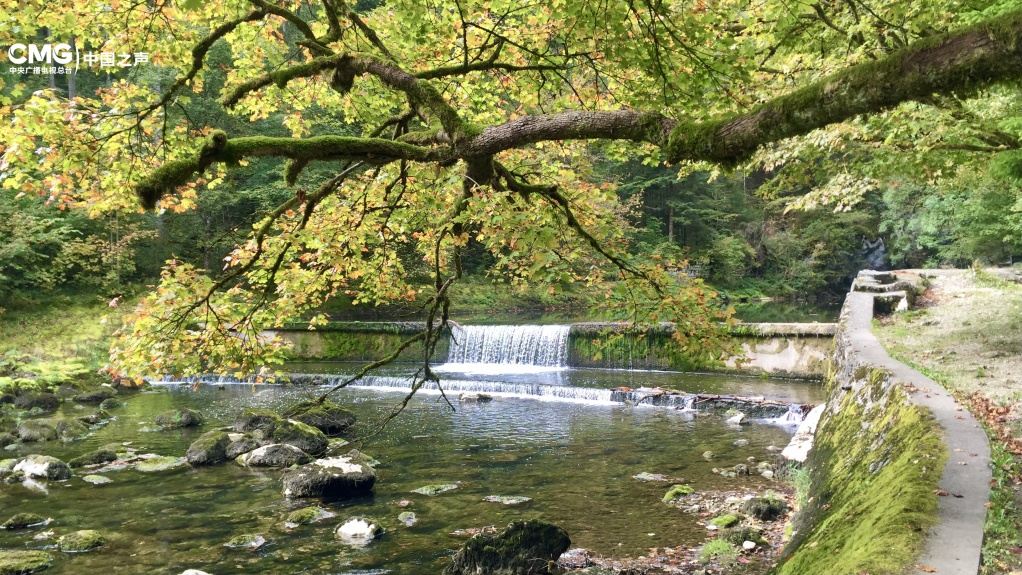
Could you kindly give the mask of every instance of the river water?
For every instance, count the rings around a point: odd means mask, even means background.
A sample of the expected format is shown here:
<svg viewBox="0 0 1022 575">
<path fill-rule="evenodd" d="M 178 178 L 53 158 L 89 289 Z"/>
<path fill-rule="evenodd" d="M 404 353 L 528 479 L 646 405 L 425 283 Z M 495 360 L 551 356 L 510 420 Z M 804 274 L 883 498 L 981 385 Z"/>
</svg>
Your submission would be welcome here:
<svg viewBox="0 0 1022 575">
<path fill-rule="evenodd" d="M 558 397 L 542 400 L 505 393 L 489 403 L 455 403 L 454 411 L 436 393 L 418 395 L 401 415 L 380 430 L 380 423 L 403 396 L 398 388 L 340 390 L 332 399 L 353 409 L 360 421 L 353 431 L 353 444 L 380 461 L 374 496 L 350 501 L 286 500 L 281 494 L 280 470 L 247 469 L 234 463 L 207 468 L 182 467 L 146 474 L 131 468 L 102 473 L 112 482 L 98 485 L 85 482 L 81 470 L 69 481 L 45 485 L 46 492 L 17 485 L 0 488 L 0 509 L 5 518 L 23 511 L 53 518 L 46 528 L 0 533 L 1 548 L 48 548 L 60 534 L 79 529 L 98 529 L 111 541 L 98 551 L 74 555 L 52 551 L 55 561 L 49 572 L 88 575 L 159 573 L 176 574 L 193 567 L 218 575 L 267 573 L 364 574 L 389 572 L 413 575 L 437 574 L 467 537 L 451 534 L 459 529 L 504 525 L 516 519 L 538 518 L 558 524 L 569 532 L 573 544 L 605 556 L 636 556 L 653 547 L 701 544 L 707 534 L 699 519 L 660 502 L 671 483 L 647 483 L 632 478 L 640 472 L 664 474 L 691 484 L 698 490 L 772 486 L 769 480 L 759 477 L 725 479 L 710 470 L 746 462 L 746 458 L 773 459 L 769 446 L 784 447 L 793 427 L 763 421 L 740 427 L 727 425 L 722 414 Z M 36 451 L 67 460 L 112 442 L 126 442 L 141 452 L 180 457 L 199 434 L 231 423 L 244 405 L 278 410 L 323 391 L 309 386 L 227 385 L 170 385 L 126 399 L 126 406 L 110 411 L 116 418 L 78 442 L 33 444 L 6 457 Z M 748 378 L 654 372 L 548 369 L 510 375 L 462 366 L 441 371 L 452 380 L 522 383 L 584 389 L 654 386 L 697 392 L 759 395 L 801 403 L 818 403 L 823 395 L 818 384 Z M 388 530 L 382 538 L 365 548 L 351 548 L 334 538 L 333 531 L 347 517 L 357 515 L 379 520 Z M 157 430 L 156 414 L 175 407 L 198 408 L 208 420 L 200 429 Z M 338 516 L 321 522 L 289 529 L 283 520 L 291 510 L 317 503 Z M 254 551 L 224 547 L 233 536 L 259 533 L 268 542 Z M 354 366 L 341 364 L 299 364 L 290 369 L 304 373 L 350 373 Z M 412 492 L 428 484 L 456 484 L 458 488 L 432 497 Z M 510 506 L 483 500 L 490 495 L 529 497 L 531 501 Z M 396 519 L 402 511 L 414 512 L 419 521 L 408 527 Z M 382 376 L 393 380 L 408 376 L 400 366 Z M 61 409 L 70 417 L 90 412 L 65 404 Z M 708 449 L 718 456 L 710 462 L 701 456 Z"/>
</svg>

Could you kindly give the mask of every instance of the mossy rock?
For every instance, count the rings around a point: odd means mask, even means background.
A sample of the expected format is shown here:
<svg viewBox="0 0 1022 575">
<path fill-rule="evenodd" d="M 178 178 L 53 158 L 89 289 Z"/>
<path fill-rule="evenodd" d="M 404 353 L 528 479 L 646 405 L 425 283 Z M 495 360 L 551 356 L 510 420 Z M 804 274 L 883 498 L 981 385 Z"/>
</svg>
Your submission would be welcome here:
<svg viewBox="0 0 1022 575">
<path fill-rule="evenodd" d="M 56 411 L 60 404 L 60 398 L 51 393 L 35 392 L 25 392 L 16 397 L 14 403 L 15 407 L 26 410 L 40 409 L 44 412 L 49 412 Z"/>
<path fill-rule="evenodd" d="M 34 454 L 26 457 L 22 460 L 14 467 L 14 471 L 22 471 L 26 477 L 43 479 L 55 481 L 63 481 L 69 479 L 72 475 L 70 468 L 66 463 L 54 457 L 43 455 Z"/>
<path fill-rule="evenodd" d="M 74 400 L 76 403 L 87 404 L 100 404 L 104 401 L 113 398 L 116 393 L 109 389 L 102 388 L 100 389 L 84 393 L 74 396 Z"/>
<path fill-rule="evenodd" d="M 767 540 L 763 537 L 762 530 L 747 526 L 738 526 L 724 530 L 721 534 L 721 538 L 737 546 L 741 546 L 746 541 L 751 541 L 759 545 L 768 545 Z"/>
<path fill-rule="evenodd" d="M 695 492 L 694 488 L 687 484 L 676 484 L 669 489 L 662 499 L 663 503 L 670 503 Z"/>
<path fill-rule="evenodd" d="M 97 450 L 72 459 L 68 461 L 68 465 L 72 468 L 77 468 L 111 462 L 117 459 L 117 453 L 111 449 L 102 448 Z"/>
<path fill-rule="evenodd" d="M 25 442 L 40 442 L 56 440 L 67 441 L 73 441 L 82 438 L 89 434 L 89 430 L 82 422 L 75 420 L 68 420 L 60 418 L 51 418 L 49 419 L 37 419 L 23 421 L 18 427 L 18 437 Z"/>
<path fill-rule="evenodd" d="M 250 467 L 268 467 L 287 468 L 312 462 L 314 458 L 299 448 L 288 444 L 271 444 L 255 449 L 240 456 L 236 459 L 240 464 Z"/>
<path fill-rule="evenodd" d="M 774 497 L 754 497 L 744 502 L 741 507 L 742 512 L 752 516 L 763 521 L 774 521 L 786 513 L 788 509 L 788 504 L 782 499 Z"/>
<path fill-rule="evenodd" d="M 60 550 L 66 552 L 85 552 L 93 550 L 103 545 L 107 542 L 105 537 L 97 531 L 93 530 L 80 530 L 61 536 L 57 541 L 57 545 Z"/>
<path fill-rule="evenodd" d="M 339 405 L 329 401 L 318 402 L 312 401 L 299 403 L 284 412 L 284 417 L 304 423 L 318 429 L 328 436 L 334 436 L 342 434 L 355 424 L 356 419 L 353 413 Z"/>
<path fill-rule="evenodd" d="M 200 425 L 205 420 L 199 412 L 185 408 L 180 408 L 166 411 L 156 416 L 156 423 L 166 428 L 180 428 Z"/>
<path fill-rule="evenodd" d="M 244 548 L 252 550 L 259 548 L 267 542 L 262 535 L 256 534 L 243 534 L 234 537 L 224 544 L 224 546 L 232 548 Z"/>
<path fill-rule="evenodd" d="M 233 427 L 233 431 L 247 433 L 258 439 L 268 439 L 273 433 L 278 425 L 283 422 L 283 418 L 279 415 L 270 411 L 254 408 L 246 407 L 234 422 Z"/>
<path fill-rule="evenodd" d="M 284 495 L 289 498 L 302 497 L 324 497 L 346 499 L 363 496 L 371 493 L 376 479 L 376 474 L 365 456 L 356 450 L 351 450 L 347 455 L 317 460 L 312 463 L 289 469 L 282 478 Z"/>
<path fill-rule="evenodd" d="M 6 551 L 0 551 L 0 575 L 26 575 L 44 570 L 51 565 L 50 555 L 46 551 L 28 550 L 8 550 Z"/>
<path fill-rule="evenodd" d="M 312 456 L 319 456 L 325 453 L 330 442 L 324 433 L 316 428 L 301 422 L 293 420 L 285 420 L 276 425 L 271 435 L 268 439 L 275 443 L 287 444 L 296 447 Z"/>
<path fill-rule="evenodd" d="M 252 451 L 266 444 L 267 440 L 259 440 L 247 434 L 241 437 L 233 440 L 228 446 L 226 450 L 226 455 L 228 459 L 234 459 L 244 454 Z"/>
<path fill-rule="evenodd" d="M 0 528 L 8 530 L 20 529 L 47 524 L 48 520 L 42 516 L 30 513 L 18 513 L 10 518 L 1 525 Z"/>
<path fill-rule="evenodd" d="M 137 463 L 135 467 L 137 471 L 146 473 L 151 472 L 157 472 L 167 470 L 186 465 L 188 462 L 185 458 L 165 456 L 158 456 L 145 459 Z"/>
<path fill-rule="evenodd" d="M 444 575 L 467 575 L 481 573 L 527 575 L 549 575 L 556 561 L 570 546 L 570 538 L 564 530 L 554 525 L 536 520 L 514 522 L 498 534 L 478 534 L 469 539 L 453 558 L 444 571 Z"/>
<path fill-rule="evenodd" d="M 713 518 L 709 522 L 709 524 L 723 529 L 732 527 L 738 524 L 740 520 L 738 516 L 734 514 L 725 514 Z"/>
<path fill-rule="evenodd" d="M 4 432 L 0 432 L 0 448 L 7 447 L 7 446 L 18 442 L 18 438 L 10 433 Z"/>
<path fill-rule="evenodd" d="M 231 441 L 228 434 L 222 431 L 211 431 L 204 434 L 191 444 L 186 453 L 186 458 L 189 464 L 197 466 L 218 464 L 227 460 L 226 450 Z"/>
<path fill-rule="evenodd" d="M 119 400 L 111 397 L 102 401 L 99 405 L 99 409 L 104 410 L 116 409 L 125 404 Z"/>
<path fill-rule="evenodd" d="M 454 490 L 458 488 L 458 484 L 431 484 L 412 490 L 412 492 L 429 496 L 434 496 L 441 493 Z"/>
<path fill-rule="evenodd" d="M 286 523 L 294 526 L 314 523 L 336 515 L 318 506 L 309 506 L 290 512 L 286 519 Z"/>
</svg>

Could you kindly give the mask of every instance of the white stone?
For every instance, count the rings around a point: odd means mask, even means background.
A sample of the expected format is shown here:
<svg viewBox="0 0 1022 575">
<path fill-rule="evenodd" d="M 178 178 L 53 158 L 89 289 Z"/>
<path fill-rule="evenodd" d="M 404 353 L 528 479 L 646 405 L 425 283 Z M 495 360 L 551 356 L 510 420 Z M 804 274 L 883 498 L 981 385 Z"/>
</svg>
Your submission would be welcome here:
<svg viewBox="0 0 1022 575">
<path fill-rule="evenodd" d="M 352 518 L 337 528 L 336 535 L 344 542 L 353 545 L 366 545 L 378 535 L 381 530 L 378 526 L 363 519 L 359 518 Z"/>
<path fill-rule="evenodd" d="M 811 410 L 799 426 L 787 447 L 785 447 L 781 454 L 785 459 L 793 461 L 805 462 L 807 455 L 813 444 L 815 431 L 826 405 L 821 404 Z"/>
<path fill-rule="evenodd" d="M 315 460 L 314 464 L 327 468 L 338 469 L 345 473 L 360 473 L 364 471 L 362 465 L 353 463 L 351 462 L 352 458 L 344 456 L 327 458 Z"/>
<path fill-rule="evenodd" d="M 194 569 L 188 569 L 184 571 L 179 575 L 211 575 L 208 573 L 200 570 Z"/>
<path fill-rule="evenodd" d="M 730 425 L 741 425 L 745 420 L 747 416 L 743 413 L 739 412 L 739 413 L 733 416 L 726 420 L 726 423 Z"/>
<path fill-rule="evenodd" d="M 751 541 L 744 541 L 742 545 L 743 549 L 747 551 L 750 551 L 756 548 L 756 543 Z"/>
</svg>

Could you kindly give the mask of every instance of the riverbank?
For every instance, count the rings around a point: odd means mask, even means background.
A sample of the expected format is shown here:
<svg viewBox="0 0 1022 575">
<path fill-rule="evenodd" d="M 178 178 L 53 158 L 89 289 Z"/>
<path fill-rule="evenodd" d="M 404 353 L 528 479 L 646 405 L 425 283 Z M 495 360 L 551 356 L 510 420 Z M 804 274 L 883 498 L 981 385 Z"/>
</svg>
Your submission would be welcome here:
<svg viewBox="0 0 1022 575">
<path fill-rule="evenodd" d="M 1022 458 L 1022 388 L 1019 384 L 1022 366 L 1022 285 L 1018 285 L 1018 272 L 1008 269 L 975 272 L 963 270 L 922 270 L 899 272 L 899 276 L 918 276 L 927 282 L 929 289 L 916 301 L 915 310 L 893 315 L 875 322 L 874 333 L 892 356 L 914 367 L 939 383 L 970 409 L 985 426 L 991 438 L 994 479 L 985 530 L 982 574 L 1022 573 L 1022 516 L 1018 513 L 1022 506 Z"/>
</svg>

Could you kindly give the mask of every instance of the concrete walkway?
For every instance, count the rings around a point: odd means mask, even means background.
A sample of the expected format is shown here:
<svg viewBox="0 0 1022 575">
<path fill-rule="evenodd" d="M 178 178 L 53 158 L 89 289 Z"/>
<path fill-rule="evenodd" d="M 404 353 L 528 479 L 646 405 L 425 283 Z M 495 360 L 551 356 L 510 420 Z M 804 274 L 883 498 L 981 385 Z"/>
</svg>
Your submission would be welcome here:
<svg viewBox="0 0 1022 575">
<path fill-rule="evenodd" d="M 937 573 L 943 575 L 975 575 L 979 570 L 986 512 L 991 478 L 989 442 L 986 433 L 968 411 L 959 405 L 943 387 L 906 365 L 891 358 L 871 332 L 874 300 L 879 294 L 852 291 L 848 296 L 847 306 L 848 314 L 845 334 L 854 352 L 866 363 L 891 371 L 895 380 L 919 389 L 910 395 L 916 403 L 930 410 L 946 432 L 944 439 L 949 451 L 949 457 L 942 474 L 940 488 L 950 495 L 938 498 L 938 514 L 940 523 L 929 530 L 923 552 L 910 574 Z M 936 570 L 926 572 L 918 567 Z"/>
</svg>

